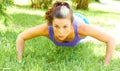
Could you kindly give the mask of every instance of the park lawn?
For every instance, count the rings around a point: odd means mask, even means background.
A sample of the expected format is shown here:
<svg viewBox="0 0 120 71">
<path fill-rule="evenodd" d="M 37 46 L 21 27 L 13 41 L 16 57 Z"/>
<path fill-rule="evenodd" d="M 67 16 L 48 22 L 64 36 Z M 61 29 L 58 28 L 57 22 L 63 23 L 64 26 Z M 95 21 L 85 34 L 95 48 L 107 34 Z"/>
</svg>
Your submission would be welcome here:
<svg viewBox="0 0 120 71">
<path fill-rule="evenodd" d="M 26 41 L 25 49 L 24 50 L 23 61 L 22 63 L 18 63 L 17 61 L 16 54 L 16 49 L 15 42 L 18 34 L 23 31 L 29 28 L 46 22 L 44 19 L 44 16 L 45 10 L 36 9 L 32 9 L 16 7 L 11 7 L 8 12 L 13 18 L 13 22 L 7 25 L 7 26 L 3 24 L 0 24 L 0 71 L 4 70 L 5 71 L 120 71 L 120 58 L 119 60 L 120 54 L 120 50 L 119 45 L 116 46 L 114 54 L 111 62 L 109 66 L 105 67 L 104 68 L 103 64 L 105 53 L 105 44 L 99 41 L 95 42 L 94 41 L 90 41 L 81 43 L 74 47 L 56 47 L 50 40 L 43 36 L 39 37 Z M 120 17 L 119 19 L 118 13 L 113 12 L 104 10 L 99 10 L 98 8 L 94 8 L 90 6 L 90 8 L 88 11 L 80 10 L 74 10 L 74 12 L 78 12 L 86 16 L 92 25 L 96 25 L 100 27 L 101 27 L 107 31 L 115 28 L 115 26 L 111 20 L 119 21 Z M 110 18 L 112 17 L 113 19 Z"/>
</svg>

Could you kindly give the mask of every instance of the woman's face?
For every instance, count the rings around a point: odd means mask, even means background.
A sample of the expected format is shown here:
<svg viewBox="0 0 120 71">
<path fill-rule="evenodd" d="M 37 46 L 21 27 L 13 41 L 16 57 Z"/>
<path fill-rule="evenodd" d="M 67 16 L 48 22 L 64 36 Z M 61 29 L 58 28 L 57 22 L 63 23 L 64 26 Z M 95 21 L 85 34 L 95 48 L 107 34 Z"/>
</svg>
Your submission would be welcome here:
<svg viewBox="0 0 120 71">
<path fill-rule="evenodd" d="M 58 38 L 59 40 L 63 40 L 70 34 L 72 27 L 71 20 L 67 18 L 61 18 L 63 19 L 55 18 L 53 20 L 53 24 L 52 22 L 53 26 L 54 36 Z"/>
</svg>

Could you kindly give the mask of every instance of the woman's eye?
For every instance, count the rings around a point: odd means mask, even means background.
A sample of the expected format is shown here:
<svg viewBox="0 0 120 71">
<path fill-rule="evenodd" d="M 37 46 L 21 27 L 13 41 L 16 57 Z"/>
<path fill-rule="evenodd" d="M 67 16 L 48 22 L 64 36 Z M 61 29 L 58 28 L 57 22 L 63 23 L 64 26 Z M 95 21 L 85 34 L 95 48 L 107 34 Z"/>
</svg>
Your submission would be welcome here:
<svg viewBox="0 0 120 71">
<path fill-rule="evenodd" d="M 59 28 L 60 27 L 56 25 L 55 28 Z"/>
<path fill-rule="evenodd" d="M 64 28 L 67 28 L 67 26 L 64 26 Z"/>
</svg>

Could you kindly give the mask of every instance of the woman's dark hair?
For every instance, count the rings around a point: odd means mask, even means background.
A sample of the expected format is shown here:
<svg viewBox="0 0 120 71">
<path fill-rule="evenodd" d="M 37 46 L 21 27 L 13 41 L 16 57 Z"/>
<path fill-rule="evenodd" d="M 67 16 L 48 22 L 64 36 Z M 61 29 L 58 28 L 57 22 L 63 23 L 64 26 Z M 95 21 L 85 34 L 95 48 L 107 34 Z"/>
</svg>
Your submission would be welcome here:
<svg viewBox="0 0 120 71">
<path fill-rule="evenodd" d="M 68 3 L 66 2 L 55 2 L 51 8 L 47 10 L 49 11 L 46 11 L 45 18 L 48 22 L 48 25 L 52 25 L 52 22 L 54 17 L 57 18 L 70 18 L 71 20 L 71 24 L 73 21 L 73 12 Z"/>
</svg>

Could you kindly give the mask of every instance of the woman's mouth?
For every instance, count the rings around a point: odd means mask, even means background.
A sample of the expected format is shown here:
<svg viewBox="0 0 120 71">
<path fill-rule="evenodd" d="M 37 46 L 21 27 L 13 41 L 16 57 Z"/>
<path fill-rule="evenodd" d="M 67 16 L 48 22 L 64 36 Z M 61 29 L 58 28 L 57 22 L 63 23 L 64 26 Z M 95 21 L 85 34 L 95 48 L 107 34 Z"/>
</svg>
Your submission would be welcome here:
<svg viewBox="0 0 120 71">
<path fill-rule="evenodd" d="M 59 38 L 63 38 L 65 36 L 58 36 Z"/>
</svg>

